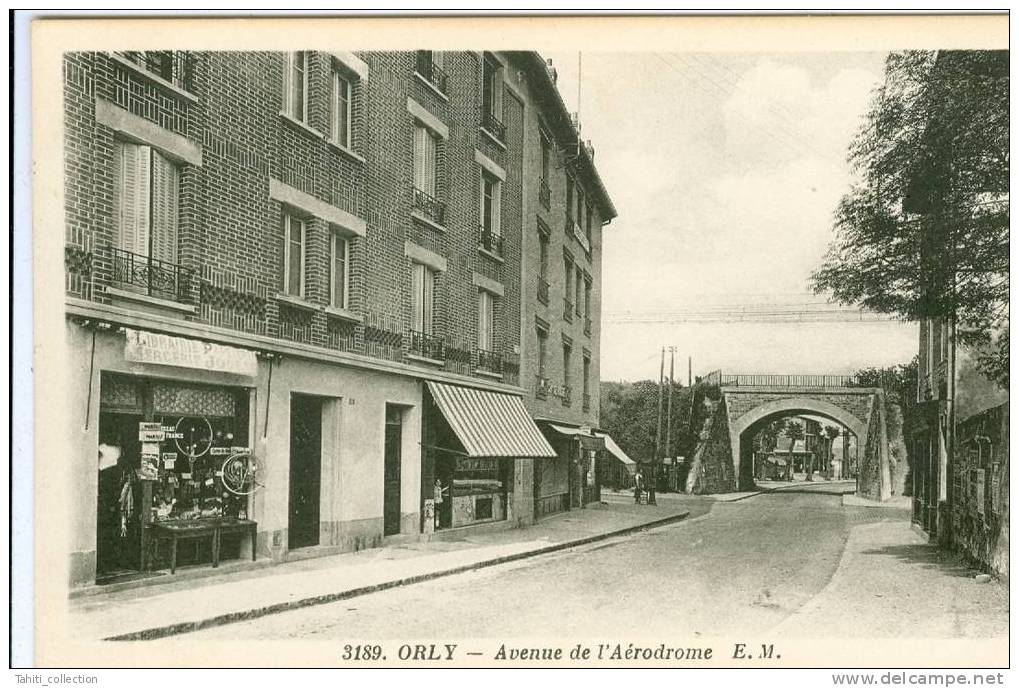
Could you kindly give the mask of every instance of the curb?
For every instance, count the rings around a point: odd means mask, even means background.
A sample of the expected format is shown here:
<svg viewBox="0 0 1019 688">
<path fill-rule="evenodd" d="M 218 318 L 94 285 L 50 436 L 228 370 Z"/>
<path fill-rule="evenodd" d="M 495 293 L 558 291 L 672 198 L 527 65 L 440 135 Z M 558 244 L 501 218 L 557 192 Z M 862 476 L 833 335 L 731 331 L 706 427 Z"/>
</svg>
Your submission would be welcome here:
<svg viewBox="0 0 1019 688">
<path fill-rule="evenodd" d="M 184 622 L 101 638 L 108 641 L 141 640 L 153 640 L 258 618 L 286 611 L 324 604 L 394 588 L 418 583 L 572 548 L 618 536 L 667 525 L 681 521 L 689 516 L 689 510 L 656 520 L 620 529 L 544 546 L 536 549 L 505 555 L 491 559 L 347 590 L 273 604 L 249 610 L 223 614 L 204 619 Z"/>
</svg>

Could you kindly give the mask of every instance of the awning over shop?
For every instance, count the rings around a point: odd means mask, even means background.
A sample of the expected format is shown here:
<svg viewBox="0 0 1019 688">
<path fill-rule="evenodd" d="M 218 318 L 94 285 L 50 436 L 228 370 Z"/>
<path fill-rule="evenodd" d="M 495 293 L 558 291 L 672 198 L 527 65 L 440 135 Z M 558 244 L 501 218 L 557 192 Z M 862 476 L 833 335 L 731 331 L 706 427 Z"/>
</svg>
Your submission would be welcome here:
<svg viewBox="0 0 1019 688">
<path fill-rule="evenodd" d="M 636 465 L 636 462 L 629 457 L 615 442 L 608 434 L 600 433 L 604 440 L 606 450 L 608 451 L 620 461 L 627 466 L 632 465 Z"/>
<path fill-rule="evenodd" d="M 469 456 L 476 457 L 552 458 L 557 455 L 526 410 L 521 398 L 513 395 L 429 381 L 427 386 L 439 409 Z"/>
<path fill-rule="evenodd" d="M 579 428 L 557 425 L 552 423 L 548 423 L 549 427 L 558 433 L 564 436 L 578 439 L 583 449 L 595 451 L 601 451 L 605 449 L 605 444 L 603 438 L 603 434 L 593 432 Z"/>
</svg>

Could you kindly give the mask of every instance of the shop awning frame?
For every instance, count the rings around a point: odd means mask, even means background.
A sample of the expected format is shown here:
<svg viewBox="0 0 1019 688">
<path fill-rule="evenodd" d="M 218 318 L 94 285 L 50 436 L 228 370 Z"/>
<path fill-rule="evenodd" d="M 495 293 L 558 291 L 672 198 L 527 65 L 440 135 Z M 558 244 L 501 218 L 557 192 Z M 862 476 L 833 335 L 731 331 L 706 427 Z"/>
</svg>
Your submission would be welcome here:
<svg viewBox="0 0 1019 688">
<path fill-rule="evenodd" d="M 478 458 L 555 458 L 557 454 L 541 432 L 525 408 L 521 398 L 514 395 L 431 381 L 426 381 L 427 387 L 439 410 L 464 448 L 467 456 Z"/>
</svg>

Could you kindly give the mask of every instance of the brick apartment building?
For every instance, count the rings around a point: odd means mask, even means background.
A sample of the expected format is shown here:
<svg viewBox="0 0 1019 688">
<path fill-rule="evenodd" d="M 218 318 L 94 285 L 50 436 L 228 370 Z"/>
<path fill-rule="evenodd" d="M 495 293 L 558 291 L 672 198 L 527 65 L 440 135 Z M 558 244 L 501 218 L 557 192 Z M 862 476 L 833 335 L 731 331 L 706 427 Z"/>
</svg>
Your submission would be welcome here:
<svg viewBox="0 0 1019 688">
<path fill-rule="evenodd" d="M 381 545 L 387 536 L 413 536 L 462 527 L 495 528 L 525 525 L 546 511 L 540 499 L 560 489 L 582 489 L 573 506 L 594 498 L 598 487 L 531 466 L 572 464 L 578 477 L 596 449 L 601 226 L 616 214 L 545 65 L 535 53 L 311 52 L 70 53 L 64 59 L 66 332 L 73 373 L 67 392 L 82 413 L 72 479 L 71 583 L 79 585 L 184 563 L 248 556 L 282 561 Z"/>
</svg>

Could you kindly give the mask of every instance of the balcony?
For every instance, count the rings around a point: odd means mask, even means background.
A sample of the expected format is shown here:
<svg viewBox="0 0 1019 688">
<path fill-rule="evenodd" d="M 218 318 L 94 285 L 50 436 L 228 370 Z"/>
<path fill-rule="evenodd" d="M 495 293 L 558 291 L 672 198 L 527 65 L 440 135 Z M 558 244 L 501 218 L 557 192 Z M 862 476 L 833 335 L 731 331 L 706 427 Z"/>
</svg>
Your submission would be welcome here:
<svg viewBox="0 0 1019 688">
<path fill-rule="evenodd" d="M 448 75 L 434 62 L 432 51 L 422 51 L 418 50 L 416 56 L 415 71 L 430 84 L 443 94 L 447 94 Z"/>
<path fill-rule="evenodd" d="M 505 143 L 505 125 L 490 112 L 484 112 L 482 118 L 481 126 L 500 142 Z"/>
<path fill-rule="evenodd" d="M 573 316 L 574 304 L 568 298 L 564 298 L 564 305 L 563 318 L 568 322 L 573 322 Z"/>
<path fill-rule="evenodd" d="M 192 57 L 187 51 L 123 51 L 118 54 L 144 71 L 187 92 L 192 90 L 194 73 L 194 62 Z"/>
<path fill-rule="evenodd" d="M 570 407 L 572 404 L 572 388 L 568 384 L 564 384 L 561 389 L 562 393 L 561 397 L 562 399 L 562 405 L 565 407 Z"/>
<path fill-rule="evenodd" d="M 187 304 L 193 303 L 194 298 L 193 291 L 194 271 L 190 268 L 115 248 L 111 252 L 112 262 L 111 282 L 121 288 L 151 297 Z"/>
<path fill-rule="evenodd" d="M 443 339 L 437 336 L 419 331 L 412 330 L 408 332 L 408 354 L 436 361 L 445 361 L 445 345 Z"/>
<path fill-rule="evenodd" d="M 582 410 L 585 412 L 590 411 L 591 405 L 591 395 L 585 392 L 582 397 Z"/>
<path fill-rule="evenodd" d="M 543 278 L 539 278 L 538 280 L 537 299 L 543 304 L 548 305 L 549 301 L 549 284 L 547 280 Z"/>
<path fill-rule="evenodd" d="M 417 188 L 414 188 L 413 199 L 413 209 L 429 221 L 441 226 L 445 224 L 445 204 L 438 200 L 428 193 Z"/>
<path fill-rule="evenodd" d="M 491 254 L 501 258 L 503 254 L 503 237 L 499 234 L 492 232 L 491 230 L 481 225 L 480 230 L 480 236 L 479 247 Z"/>
<path fill-rule="evenodd" d="M 501 353 L 480 349 L 476 349 L 477 370 L 498 375 L 503 375 L 503 358 Z"/>
<path fill-rule="evenodd" d="M 548 395 L 548 391 L 549 383 L 548 379 L 539 374 L 536 375 L 535 392 L 535 397 L 538 399 L 546 399 Z"/>
<path fill-rule="evenodd" d="M 590 337 L 592 330 L 592 321 L 589 317 L 584 319 L 584 334 Z"/>
<path fill-rule="evenodd" d="M 551 192 L 546 180 L 543 178 L 539 180 L 539 201 L 544 208 L 550 209 L 551 205 Z"/>
</svg>

